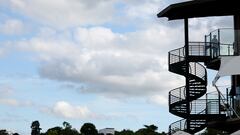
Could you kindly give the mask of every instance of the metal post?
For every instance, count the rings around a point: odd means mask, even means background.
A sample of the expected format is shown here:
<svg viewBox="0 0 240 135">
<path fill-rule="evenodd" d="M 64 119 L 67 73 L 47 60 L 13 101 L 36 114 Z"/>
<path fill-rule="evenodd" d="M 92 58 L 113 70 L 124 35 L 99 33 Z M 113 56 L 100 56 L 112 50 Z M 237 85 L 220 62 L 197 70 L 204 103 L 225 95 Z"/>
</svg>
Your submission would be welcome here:
<svg viewBox="0 0 240 135">
<path fill-rule="evenodd" d="M 227 103 L 229 106 L 229 96 L 228 92 L 229 92 L 228 88 L 226 88 L 226 91 Z"/>
<path fill-rule="evenodd" d="M 207 56 L 207 35 L 205 35 L 204 40 L 205 40 L 204 45 L 204 51 L 205 51 L 204 55 Z"/>
<path fill-rule="evenodd" d="M 206 110 L 205 114 L 208 114 L 208 94 L 206 92 Z"/>
<path fill-rule="evenodd" d="M 169 111 L 170 109 L 171 97 L 170 93 L 171 95 L 170 91 L 168 97 L 169 99 L 168 101 Z"/>
<path fill-rule="evenodd" d="M 218 55 L 216 56 L 220 56 L 220 29 L 218 29 Z"/>
<path fill-rule="evenodd" d="M 211 43 L 212 37 L 212 33 L 210 33 L 210 57 L 213 58 L 212 49 L 212 41 Z"/>
<path fill-rule="evenodd" d="M 220 115 L 221 113 L 221 97 L 219 91 L 218 94 L 218 98 L 219 110 L 218 109 Z"/>
<path fill-rule="evenodd" d="M 190 99 L 189 95 L 190 97 L 189 90 L 189 63 L 188 59 L 189 55 L 189 38 L 188 23 L 188 18 L 185 18 L 184 21 L 184 28 L 185 32 L 184 30 L 185 38 L 185 53 L 186 69 L 186 76 L 185 74 L 186 82 L 186 105 L 187 115 L 190 116 Z M 191 119 L 187 118 L 187 130 L 189 133 L 190 129 L 190 120 Z"/>
<path fill-rule="evenodd" d="M 234 55 L 239 56 L 240 54 L 240 16 L 239 14 L 235 14 L 234 17 L 234 43 L 235 41 L 234 48 Z M 234 75 L 232 78 L 232 82 L 233 86 L 232 86 L 234 89 L 236 94 L 240 92 L 237 92 L 238 89 L 239 91 L 240 83 L 240 75 Z M 233 109 L 238 110 L 239 110 L 240 106 L 240 104 L 236 102 L 233 104 L 235 104 L 234 106 L 235 108 Z M 238 98 L 240 97 L 238 96 L 235 97 Z M 236 112 L 239 114 L 240 112 Z M 238 100 L 240 99 L 236 99 Z"/>
<path fill-rule="evenodd" d="M 168 68 L 169 68 L 171 63 L 169 62 L 171 61 L 170 58 L 170 52 L 168 52 Z"/>
</svg>

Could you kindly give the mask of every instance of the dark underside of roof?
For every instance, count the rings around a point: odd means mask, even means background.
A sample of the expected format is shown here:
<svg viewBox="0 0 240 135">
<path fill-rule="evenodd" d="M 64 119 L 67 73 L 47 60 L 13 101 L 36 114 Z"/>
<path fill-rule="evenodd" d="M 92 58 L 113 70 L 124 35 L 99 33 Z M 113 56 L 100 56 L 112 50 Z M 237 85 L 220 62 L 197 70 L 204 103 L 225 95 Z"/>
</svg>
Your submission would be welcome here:
<svg viewBox="0 0 240 135">
<path fill-rule="evenodd" d="M 158 14 L 158 17 L 166 17 L 170 20 L 181 19 L 191 18 L 217 16 L 226 16 L 240 14 L 240 5 L 238 0 L 192 0 L 194 1 L 190 1 L 181 3 L 173 4 L 169 6 L 163 10 Z"/>
</svg>

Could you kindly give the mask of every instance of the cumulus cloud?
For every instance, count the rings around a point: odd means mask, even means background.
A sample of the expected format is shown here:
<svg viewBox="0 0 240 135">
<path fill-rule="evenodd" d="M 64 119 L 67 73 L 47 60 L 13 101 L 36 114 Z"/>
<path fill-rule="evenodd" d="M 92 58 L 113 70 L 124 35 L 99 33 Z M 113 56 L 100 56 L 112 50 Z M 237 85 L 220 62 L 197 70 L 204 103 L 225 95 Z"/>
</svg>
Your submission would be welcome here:
<svg viewBox="0 0 240 135">
<path fill-rule="evenodd" d="M 15 19 L 9 19 L 7 20 L 6 20 L 2 23 L 0 23 L 0 32 L 1 34 L 10 35 L 17 35 L 22 34 L 25 30 L 23 22 L 19 20 Z"/>
<path fill-rule="evenodd" d="M 71 119 L 82 119 L 95 118 L 98 116 L 96 115 L 89 110 L 88 107 L 84 106 L 73 105 L 65 101 L 59 101 L 50 108 L 45 109 L 44 111 L 50 113 L 51 113 L 57 116 Z"/>
<path fill-rule="evenodd" d="M 153 23 L 133 32 L 117 33 L 108 28 L 102 26 L 84 27 L 76 27 L 72 30 L 67 29 L 60 31 L 46 27 L 39 30 L 41 31 L 32 38 L 11 43 L 19 50 L 23 51 L 34 52 L 34 58 L 40 62 L 39 73 L 41 77 L 59 81 L 75 83 L 76 85 L 80 84 L 79 90 L 84 93 L 96 93 L 108 96 L 148 96 L 165 93 L 171 89 L 179 86 L 184 83 L 183 78 L 168 72 L 167 51 L 183 46 L 183 30 L 182 26 L 176 26 L 166 25 L 163 23 L 157 23 Z M 38 0 L 30 1 L 17 0 L 15 1 L 10 1 L 10 5 L 30 16 L 39 18 L 51 24 L 59 23 L 60 24 L 69 25 L 66 21 L 70 21 L 77 24 L 84 19 L 78 20 L 77 11 L 89 7 L 86 12 L 97 9 L 101 10 L 103 6 L 112 6 L 114 2 L 109 0 L 96 2 L 95 0 L 87 1 L 81 1 L 71 0 L 67 2 L 65 0 L 55 1 Z M 203 21 L 197 23 L 193 20 L 189 22 L 193 30 L 192 39 L 200 40 L 199 33 L 205 33 L 207 29 L 202 28 L 209 26 L 209 21 Z M 122 1 L 126 4 L 130 4 L 128 13 L 140 13 L 141 7 L 140 1 Z M 151 16 L 152 12 L 150 12 L 150 8 L 157 8 L 158 0 L 152 0 L 150 1 L 143 1 L 146 9 L 142 9 L 146 16 Z M 66 19 L 58 16 L 64 11 L 63 15 Z M 67 19 L 72 15 L 76 20 Z M 136 5 L 136 9 L 132 9 L 132 5 Z M 79 11 L 79 16 L 85 14 Z M 91 24 L 89 21 L 84 23 Z M 54 10 L 59 11 L 57 14 Z M 108 14 L 113 14 L 108 11 Z"/>
<path fill-rule="evenodd" d="M 52 1 L 46 0 L 11 0 L 7 2 L 8 4 L 14 11 L 19 12 L 36 20 L 43 23 L 54 27 L 61 28 L 72 26 L 87 25 L 92 25 L 101 24 L 106 22 L 112 19 L 112 15 L 114 14 L 114 1 L 112 0 L 57 0 L 50 0 Z"/>
<path fill-rule="evenodd" d="M 134 0 L 132 1 L 124 1 L 127 6 L 126 5 L 126 9 L 125 11 L 127 16 L 134 18 L 142 18 L 147 19 L 147 17 L 152 17 L 150 16 L 154 17 L 153 16 L 155 17 L 157 12 L 158 12 L 161 6 L 163 6 L 164 3 L 162 1 L 156 0 L 147 0 L 149 1 L 142 0 L 138 1 Z"/>
<path fill-rule="evenodd" d="M 169 50 L 171 42 L 167 40 L 169 33 L 175 33 L 171 28 L 163 27 L 156 27 L 157 30 L 151 28 L 137 32 L 134 32 L 122 34 L 112 32 L 111 29 L 100 27 L 84 28 L 80 27 L 73 32 L 74 41 L 68 39 L 69 37 L 62 33 L 49 32 L 54 33 L 46 38 L 41 36 L 26 40 L 16 43 L 17 48 L 24 51 L 36 52 L 38 60 L 42 63 L 38 71 L 42 77 L 65 82 L 73 82 L 77 84 L 82 84 L 80 91 L 84 93 L 96 93 L 111 96 L 142 96 L 167 91 L 173 86 L 180 85 L 182 79 L 176 79 L 180 77 L 171 75 L 167 70 L 167 50 Z M 159 37 L 161 37 L 161 45 L 159 42 Z M 166 29 L 168 33 L 165 32 Z"/>
<path fill-rule="evenodd" d="M 148 103 L 153 104 L 159 105 L 162 106 L 167 106 L 168 104 L 168 100 L 167 96 L 159 95 L 154 95 L 150 97 L 149 97 L 147 101 Z"/>
</svg>

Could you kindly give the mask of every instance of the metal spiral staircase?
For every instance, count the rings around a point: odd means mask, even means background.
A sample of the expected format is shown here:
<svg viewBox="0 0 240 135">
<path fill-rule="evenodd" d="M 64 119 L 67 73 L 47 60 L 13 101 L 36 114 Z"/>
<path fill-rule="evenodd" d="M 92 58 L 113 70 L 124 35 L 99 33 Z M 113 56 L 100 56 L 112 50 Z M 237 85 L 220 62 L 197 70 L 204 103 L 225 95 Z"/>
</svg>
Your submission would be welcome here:
<svg viewBox="0 0 240 135">
<path fill-rule="evenodd" d="M 210 53 L 205 53 L 207 52 L 206 43 L 196 42 L 190 42 L 188 50 L 189 50 L 189 55 L 186 59 L 185 52 L 185 47 L 180 48 L 173 50 L 169 52 L 169 71 L 183 76 L 188 77 L 189 81 L 188 82 L 188 88 L 184 86 L 174 89 L 169 92 L 169 111 L 173 114 L 177 116 L 182 117 L 183 119 L 173 123 L 169 127 L 169 134 L 172 134 L 180 130 L 193 134 L 204 129 L 207 125 L 207 121 L 217 118 L 226 118 L 225 114 L 222 114 L 218 111 L 213 112 L 209 113 L 207 109 L 207 103 L 206 99 L 202 99 L 201 97 L 206 94 L 207 90 L 207 72 L 205 67 L 197 62 L 206 62 L 212 59 L 210 56 Z M 189 73 L 186 72 L 189 67 Z M 219 110 L 218 107 L 214 109 Z M 188 60 L 188 62 L 185 61 Z"/>
</svg>

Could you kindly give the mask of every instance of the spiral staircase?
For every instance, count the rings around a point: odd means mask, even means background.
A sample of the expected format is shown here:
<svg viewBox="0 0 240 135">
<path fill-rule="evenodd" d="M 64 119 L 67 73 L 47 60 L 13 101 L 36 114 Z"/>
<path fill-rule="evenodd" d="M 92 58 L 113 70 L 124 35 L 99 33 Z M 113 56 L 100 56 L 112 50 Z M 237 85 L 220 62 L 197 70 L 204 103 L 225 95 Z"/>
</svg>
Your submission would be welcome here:
<svg viewBox="0 0 240 135">
<path fill-rule="evenodd" d="M 185 47 L 180 48 L 173 50 L 169 52 L 169 71 L 183 76 L 189 79 L 188 80 L 186 86 L 184 86 L 174 89 L 169 92 L 169 111 L 173 114 L 177 116 L 184 118 L 173 123 L 169 126 L 169 133 L 170 135 L 180 130 L 185 131 L 191 134 L 201 131 L 203 129 L 207 126 L 207 122 L 214 119 L 222 119 L 226 118 L 226 114 L 221 114 L 218 107 L 214 109 L 218 111 L 209 111 L 207 105 L 206 99 L 201 98 L 207 93 L 207 72 L 205 67 L 198 62 L 207 62 L 213 59 L 210 55 L 212 53 L 207 53 L 207 49 L 205 45 L 207 43 L 195 42 L 189 42 L 189 56 L 185 57 Z"/>
</svg>

